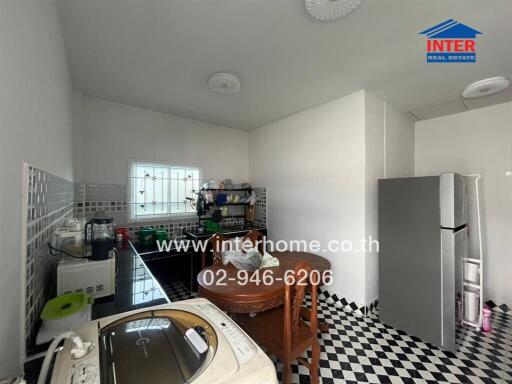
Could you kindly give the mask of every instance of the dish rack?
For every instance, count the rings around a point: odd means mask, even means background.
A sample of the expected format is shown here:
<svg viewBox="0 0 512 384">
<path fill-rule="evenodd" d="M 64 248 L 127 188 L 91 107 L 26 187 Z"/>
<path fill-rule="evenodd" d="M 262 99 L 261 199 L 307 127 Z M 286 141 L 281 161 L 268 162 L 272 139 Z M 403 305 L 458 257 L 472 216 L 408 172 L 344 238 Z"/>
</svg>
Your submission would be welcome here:
<svg viewBox="0 0 512 384">
<path fill-rule="evenodd" d="M 470 242 L 475 246 L 468 248 L 477 249 L 477 252 L 473 251 L 473 255 L 466 251 L 463 260 L 463 295 L 462 299 L 463 303 L 462 323 L 474 327 L 478 330 L 481 328 L 482 322 L 483 296 L 483 253 L 479 190 L 481 174 L 474 174 L 472 175 L 466 175 L 466 180 L 471 180 L 473 187 L 469 190 L 472 192 L 468 194 L 468 201 L 471 201 L 474 212 L 469 211 L 475 224 L 475 226 L 469 226 L 470 232 Z M 479 235 L 475 238 L 475 242 L 471 242 L 475 234 Z"/>
<path fill-rule="evenodd" d="M 227 202 L 220 204 L 214 203 L 207 203 L 207 208 L 210 209 L 213 207 L 242 207 L 242 212 L 239 214 L 223 216 L 221 220 L 228 219 L 243 219 L 244 223 L 243 226 L 247 225 L 249 220 L 247 218 L 248 211 L 250 208 L 250 202 Z M 241 196 L 239 197 L 248 198 L 254 189 L 251 188 L 233 188 L 227 189 L 207 188 L 203 188 L 202 191 L 207 191 L 213 194 L 214 202 L 219 193 L 228 194 L 235 194 Z M 198 216 L 199 226 L 204 221 L 212 220 L 211 214 L 207 214 Z"/>
</svg>

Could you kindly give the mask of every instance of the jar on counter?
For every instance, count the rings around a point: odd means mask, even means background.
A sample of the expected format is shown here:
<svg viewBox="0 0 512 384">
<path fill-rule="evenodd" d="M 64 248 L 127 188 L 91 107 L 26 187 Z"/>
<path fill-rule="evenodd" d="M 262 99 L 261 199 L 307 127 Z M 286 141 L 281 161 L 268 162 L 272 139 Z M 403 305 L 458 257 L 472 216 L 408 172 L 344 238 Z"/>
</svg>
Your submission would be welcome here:
<svg viewBox="0 0 512 384">
<path fill-rule="evenodd" d="M 139 231 L 139 245 L 143 248 L 150 248 L 154 246 L 155 242 L 155 229 L 152 227 L 141 227 Z"/>
<path fill-rule="evenodd" d="M 130 238 L 128 228 L 124 227 L 118 227 L 117 229 L 116 227 L 115 234 L 116 242 L 117 242 L 121 243 L 129 240 Z"/>
</svg>

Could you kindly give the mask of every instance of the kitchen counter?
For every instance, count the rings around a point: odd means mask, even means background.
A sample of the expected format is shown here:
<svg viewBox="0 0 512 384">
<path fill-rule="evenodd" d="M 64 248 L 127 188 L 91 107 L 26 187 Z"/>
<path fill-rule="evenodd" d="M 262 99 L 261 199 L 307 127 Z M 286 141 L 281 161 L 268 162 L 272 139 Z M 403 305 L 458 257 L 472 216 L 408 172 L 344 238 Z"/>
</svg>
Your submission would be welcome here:
<svg viewBox="0 0 512 384">
<path fill-rule="evenodd" d="M 116 283 L 116 294 L 108 297 L 96 299 L 92 307 L 92 319 L 96 319 L 126 312 L 142 308 L 165 304 L 170 302 L 164 291 L 157 280 L 151 273 L 143 260 L 144 252 L 139 253 L 136 246 L 129 242 L 122 248 L 118 248 Z M 35 383 L 37 379 L 42 362 L 43 356 L 34 360 L 25 363 L 24 370 L 27 383 Z M 27 355 L 32 355 L 46 350 L 50 343 L 33 347 L 27 351 Z"/>
<path fill-rule="evenodd" d="M 243 236 L 247 234 L 251 230 L 256 230 L 267 236 L 267 228 L 256 227 L 246 226 L 237 226 L 235 227 L 228 227 L 222 228 L 218 231 L 213 232 L 211 231 L 207 231 L 203 233 L 200 233 L 196 231 L 184 231 L 183 233 L 188 239 L 195 240 L 204 240 L 209 239 L 212 235 L 216 234 L 220 234 L 229 237 L 234 237 Z"/>
<path fill-rule="evenodd" d="M 112 296 L 95 300 L 92 309 L 92 318 L 95 319 L 151 306 L 163 304 L 170 302 L 165 293 L 156 279 L 151 273 L 143 260 L 143 253 L 136 250 L 138 245 L 128 242 L 124 248 L 118 248 L 116 283 L 116 294 Z"/>
</svg>

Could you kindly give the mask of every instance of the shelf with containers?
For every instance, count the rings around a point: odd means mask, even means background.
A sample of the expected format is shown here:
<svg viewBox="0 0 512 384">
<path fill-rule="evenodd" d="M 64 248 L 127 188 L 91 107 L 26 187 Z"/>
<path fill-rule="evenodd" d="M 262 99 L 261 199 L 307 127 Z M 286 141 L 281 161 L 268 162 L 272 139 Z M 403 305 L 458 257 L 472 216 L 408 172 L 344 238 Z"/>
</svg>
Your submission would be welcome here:
<svg viewBox="0 0 512 384">
<path fill-rule="evenodd" d="M 252 212 L 252 220 L 250 219 L 251 211 L 255 209 L 254 205 L 250 206 L 250 197 L 253 192 L 253 188 L 237 188 L 225 189 L 203 188 L 200 193 L 208 192 L 212 192 L 212 201 L 204 203 L 205 213 L 198 216 L 199 226 L 203 225 L 205 221 L 210 221 L 216 223 L 219 227 L 222 222 L 229 219 L 243 219 L 243 225 L 246 225 L 254 220 L 254 215 Z M 226 213 L 230 207 L 243 208 L 238 210 L 238 212 L 230 214 L 222 213 L 222 207 L 225 208 Z M 225 195 L 226 201 L 219 201 L 219 195 Z M 208 224 L 205 224 L 206 229 L 208 230 Z M 220 213 L 215 214 L 216 211 L 221 211 Z"/>
<path fill-rule="evenodd" d="M 469 234 L 468 247 L 465 251 L 463 259 L 463 307 L 462 322 L 479 330 L 482 324 L 483 296 L 483 254 L 480 203 L 480 186 L 481 174 L 465 175 L 466 183 L 466 188 L 468 207 L 468 222 Z"/>
</svg>

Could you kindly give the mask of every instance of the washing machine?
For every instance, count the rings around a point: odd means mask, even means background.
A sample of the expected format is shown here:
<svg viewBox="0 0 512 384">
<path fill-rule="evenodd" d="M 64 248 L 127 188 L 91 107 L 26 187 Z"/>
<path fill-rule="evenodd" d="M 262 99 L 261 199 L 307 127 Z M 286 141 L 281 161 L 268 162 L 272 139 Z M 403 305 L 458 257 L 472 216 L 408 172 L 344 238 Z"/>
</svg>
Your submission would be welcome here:
<svg viewBox="0 0 512 384">
<path fill-rule="evenodd" d="M 274 364 L 249 336 L 234 323 L 231 319 L 208 300 L 198 298 L 134 311 L 89 322 L 74 332 L 84 341 L 93 342 L 86 356 L 74 359 L 72 353 L 73 343 L 70 339 L 66 340 L 62 349 L 58 352 L 52 373 L 51 384 L 139 384 L 143 383 L 160 384 L 179 384 L 183 383 L 204 384 L 278 384 Z"/>
</svg>

